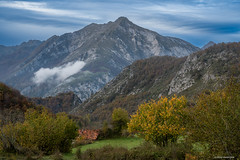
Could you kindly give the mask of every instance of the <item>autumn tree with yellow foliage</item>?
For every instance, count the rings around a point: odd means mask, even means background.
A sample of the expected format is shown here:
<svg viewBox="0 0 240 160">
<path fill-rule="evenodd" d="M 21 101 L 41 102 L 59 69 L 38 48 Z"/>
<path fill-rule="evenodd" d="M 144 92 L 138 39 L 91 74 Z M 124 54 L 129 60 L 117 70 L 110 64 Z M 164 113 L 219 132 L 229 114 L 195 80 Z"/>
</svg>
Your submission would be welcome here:
<svg viewBox="0 0 240 160">
<path fill-rule="evenodd" d="M 185 129 L 182 125 L 182 119 L 184 115 L 183 109 L 186 107 L 187 101 L 185 97 L 177 97 L 175 96 L 171 98 L 163 97 L 161 97 L 158 101 L 152 100 L 150 102 L 139 105 L 138 109 L 136 113 L 136 114 L 131 116 L 130 122 L 128 125 L 129 132 L 136 133 L 138 133 L 145 138 L 145 140 L 154 142 L 156 144 L 160 146 L 167 146 L 169 142 L 173 142 L 177 140 L 178 135 L 182 133 Z"/>
</svg>

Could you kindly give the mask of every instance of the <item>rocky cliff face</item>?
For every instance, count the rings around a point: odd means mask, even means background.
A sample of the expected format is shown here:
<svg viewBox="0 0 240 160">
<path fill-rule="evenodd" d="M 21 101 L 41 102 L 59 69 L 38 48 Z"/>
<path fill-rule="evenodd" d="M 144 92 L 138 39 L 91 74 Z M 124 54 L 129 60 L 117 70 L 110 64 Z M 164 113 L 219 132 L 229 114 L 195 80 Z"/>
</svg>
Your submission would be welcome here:
<svg viewBox="0 0 240 160">
<path fill-rule="evenodd" d="M 184 63 L 182 68 L 178 71 L 176 75 L 172 80 L 169 86 L 169 90 L 168 95 L 185 91 L 186 94 L 192 94 L 187 92 L 190 91 L 194 88 L 196 92 L 206 88 L 207 89 L 216 89 L 221 84 L 220 82 L 225 80 L 232 74 L 234 74 L 240 63 L 240 47 L 239 43 L 233 43 L 229 44 L 219 44 L 215 46 L 210 47 L 203 51 L 190 55 Z"/>
<path fill-rule="evenodd" d="M 12 73 L 3 75 L 6 78 L 0 78 L 4 82 L 20 90 L 22 94 L 31 97 L 43 97 L 52 96 L 62 92 L 74 91 L 79 96 L 81 100 L 85 100 L 100 89 L 108 82 L 121 72 L 123 68 L 137 60 L 155 56 L 160 56 L 167 55 L 179 57 L 186 56 L 200 49 L 183 40 L 171 37 L 165 37 L 160 35 L 155 32 L 142 28 L 134 24 L 124 17 L 120 17 L 114 22 L 109 22 L 105 24 L 91 24 L 80 30 L 72 33 L 68 33 L 61 36 L 54 36 L 44 42 L 32 51 L 30 56 L 27 59 L 15 66 Z"/>
<path fill-rule="evenodd" d="M 82 104 L 75 108 L 71 113 L 80 115 L 91 114 L 92 120 L 100 122 L 106 119 L 110 119 L 110 116 L 114 108 L 119 107 L 125 108 L 130 114 L 136 111 L 138 105 L 151 99 L 156 99 L 162 96 L 170 96 L 174 94 L 187 96 L 188 98 L 192 98 L 205 89 L 214 90 L 222 87 L 222 86 L 231 76 L 240 77 L 240 43 L 234 43 L 226 44 L 222 43 L 222 44 L 215 45 L 204 50 L 192 54 L 187 57 L 180 58 L 164 56 L 162 57 L 154 57 L 147 59 L 138 61 L 127 67 L 115 78 L 111 81 L 102 89 Z"/>
</svg>

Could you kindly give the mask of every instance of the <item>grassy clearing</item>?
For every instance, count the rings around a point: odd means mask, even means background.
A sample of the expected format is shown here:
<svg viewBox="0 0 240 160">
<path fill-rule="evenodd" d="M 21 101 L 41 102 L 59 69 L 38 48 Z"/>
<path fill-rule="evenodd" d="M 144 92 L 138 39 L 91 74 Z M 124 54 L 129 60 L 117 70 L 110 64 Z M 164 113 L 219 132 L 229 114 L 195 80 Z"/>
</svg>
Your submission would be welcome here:
<svg viewBox="0 0 240 160">
<path fill-rule="evenodd" d="M 128 149 L 130 149 L 139 146 L 142 142 L 143 144 L 144 140 L 140 138 L 134 137 L 130 137 L 132 138 L 117 138 L 104 140 L 96 141 L 94 143 L 81 146 L 80 147 L 82 152 L 84 152 L 88 149 L 93 149 L 100 148 L 104 146 L 110 145 L 114 147 L 124 147 Z M 72 153 L 64 154 L 64 160 L 69 160 L 74 158 L 75 156 L 76 150 L 77 152 L 78 147 L 72 150 Z"/>
<path fill-rule="evenodd" d="M 80 147 L 82 152 L 84 152 L 88 149 L 93 149 L 100 148 L 104 146 L 110 145 L 114 147 L 123 147 L 129 149 L 139 146 L 140 144 L 144 142 L 145 141 L 141 138 L 133 137 L 129 137 L 131 138 L 120 138 L 108 139 L 104 140 L 96 141 L 94 143 L 81 146 Z M 78 147 L 77 148 L 73 148 L 72 153 L 68 153 L 63 155 L 64 159 L 65 160 L 70 160 L 74 159 L 76 151 L 77 151 Z M 45 160 L 49 159 L 49 160 L 51 159 L 47 158 Z"/>
<path fill-rule="evenodd" d="M 130 138 L 118 138 L 103 140 L 97 141 L 91 144 L 88 144 L 81 147 L 81 151 L 83 152 L 87 150 L 87 149 L 91 149 L 100 148 L 107 145 L 110 145 L 114 147 L 123 147 L 129 149 L 139 146 L 144 140 L 140 138 L 132 137 Z M 77 149 L 78 148 L 74 148 L 73 151 L 73 153 L 75 153 Z"/>
</svg>

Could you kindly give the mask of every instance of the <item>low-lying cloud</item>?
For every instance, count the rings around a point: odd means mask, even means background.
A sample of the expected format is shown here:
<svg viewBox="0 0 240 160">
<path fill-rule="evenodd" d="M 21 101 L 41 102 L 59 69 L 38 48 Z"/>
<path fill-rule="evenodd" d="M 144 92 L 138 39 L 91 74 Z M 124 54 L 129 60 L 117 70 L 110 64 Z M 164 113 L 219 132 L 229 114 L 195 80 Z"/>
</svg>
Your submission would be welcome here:
<svg viewBox="0 0 240 160">
<path fill-rule="evenodd" d="M 86 63 L 83 61 L 77 61 L 75 62 L 70 62 L 64 65 L 58 67 L 50 68 L 42 68 L 38 70 L 38 71 L 34 73 L 33 82 L 37 84 L 40 84 L 50 80 L 51 81 L 59 82 L 64 80 L 69 77 L 77 73 L 84 67 Z"/>
</svg>

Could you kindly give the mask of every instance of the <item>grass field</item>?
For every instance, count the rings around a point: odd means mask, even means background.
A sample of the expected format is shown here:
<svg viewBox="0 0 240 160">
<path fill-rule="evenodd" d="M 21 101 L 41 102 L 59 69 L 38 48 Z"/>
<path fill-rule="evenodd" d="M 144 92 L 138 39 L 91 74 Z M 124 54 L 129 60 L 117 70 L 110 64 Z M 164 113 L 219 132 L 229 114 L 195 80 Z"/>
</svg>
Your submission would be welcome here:
<svg viewBox="0 0 240 160">
<path fill-rule="evenodd" d="M 144 140 L 140 138 L 135 137 L 131 137 L 129 138 L 117 138 L 104 140 L 96 141 L 94 143 L 81 146 L 80 147 L 82 152 L 86 151 L 88 149 L 93 149 L 100 148 L 104 146 L 110 145 L 114 147 L 123 147 L 129 149 L 139 146 L 140 144 L 144 142 Z M 64 160 L 69 160 L 73 158 L 74 158 L 76 151 L 78 148 L 78 147 L 73 149 L 72 153 L 64 154 Z"/>
<path fill-rule="evenodd" d="M 94 143 L 81 146 L 80 147 L 82 152 L 86 151 L 88 149 L 93 149 L 100 148 L 104 146 L 110 145 L 114 147 L 123 147 L 129 149 L 139 146 L 140 144 L 144 142 L 144 140 L 140 138 L 135 137 L 131 137 L 129 138 L 117 138 L 104 140 L 96 141 Z M 64 160 L 73 160 L 75 158 L 75 154 L 77 150 L 79 147 L 75 148 L 73 148 L 72 153 L 68 153 L 63 155 Z M 46 157 L 44 157 L 44 160 L 51 160 L 50 156 Z"/>
<path fill-rule="evenodd" d="M 130 138 L 119 138 L 103 140 L 94 142 L 95 143 L 85 145 L 81 147 L 81 151 L 83 152 L 87 150 L 87 149 L 100 148 L 107 145 L 110 145 L 114 147 L 124 147 L 128 149 L 130 149 L 140 145 L 144 140 L 140 138 L 132 137 Z M 73 149 L 73 153 L 75 153 L 76 149 L 77 148 Z"/>
</svg>

